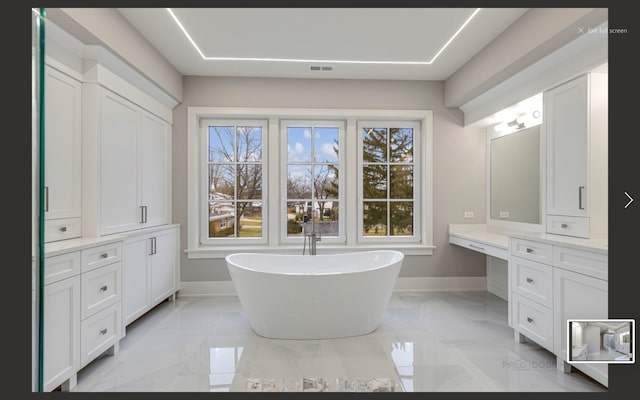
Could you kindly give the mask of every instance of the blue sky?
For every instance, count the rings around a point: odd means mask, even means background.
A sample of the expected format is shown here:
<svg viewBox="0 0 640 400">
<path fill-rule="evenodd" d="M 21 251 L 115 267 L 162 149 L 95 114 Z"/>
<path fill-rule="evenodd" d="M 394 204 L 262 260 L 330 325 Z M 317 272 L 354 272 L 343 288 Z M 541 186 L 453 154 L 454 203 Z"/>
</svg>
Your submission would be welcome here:
<svg viewBox="0 0 640 400">
<path fill-rule="evenodd" d="M 315 162 L 339 162 L 338 156 L 333 149 L 334 141 L 338 139 L 338 133 L 339 131 L 337 127 L 317 127 L 313 129 L 310 127 L 289 127 L 287 130 L 287 144 L 288 162 L 311 162 L 312 150 L 315 154 Z M 314 136 L 312 141 L 312 132 L 313 130 Z"/>
</svg>

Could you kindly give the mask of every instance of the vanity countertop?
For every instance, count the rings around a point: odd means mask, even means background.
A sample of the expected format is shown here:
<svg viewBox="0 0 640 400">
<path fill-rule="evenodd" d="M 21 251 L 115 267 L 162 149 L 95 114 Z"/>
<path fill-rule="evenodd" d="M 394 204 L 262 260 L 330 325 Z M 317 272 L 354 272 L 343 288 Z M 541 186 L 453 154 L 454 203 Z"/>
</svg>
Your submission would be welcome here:
<svg viewBox="0 0 640 400">
<path fill-rule="evenodd" d="M 49 257 L 74 251 L 81 250 L 87 248 L 111 243 L 122 240 L 125 237 L 118 235 L 111 235 L 113 236 L 99 237 L 84 237 L 47 243 L 45 245 L 45 257 Z"/>
<path fill-rule="evenodd" d="M 493 230 L 485 224 L 449 224 L 449 235 L 458 237 L 463 239 L 470 240 L 501 248 L 507 250 L 508 248 L 508 236 L 503 232 Z"/>
<path fill-rule="evenodd" d="M 180 226 L 180 224 L 167 224 L 128 232 L 98 237 L 83 237 L 58 241 L 54 242 L 46 243 L 44 247 L 45 257 L 49 257 L 70 252 L 84 249 L 100 245 L 103 245 L 119 241 L 125 240 L 130 237 L 153 232 L 164 229 Z"/>
<path fill-rule="evenodd" d="M 550 244 L 563 246 L 608 255 L 608 250 L 607 239 L 587 239 L 540 232 L 534 232 L 516 231 L 484 224 L 449 224 L 449 236 L 472 241 L 496 247 L 501 249 L 508 250 L 510 237 L 528 240 L 533 240 Z"/>
<path fill-rule="evenodd" d="M 542 242 L 554 245 L 559 245 L 602 254 L 608 255 L 608 243 L 607 239 L 589 239 L 572 237 L 554 234 L 546 233 L 522 232 L 510 232 L 507 234 L 511 237 Z"/>
</svg>

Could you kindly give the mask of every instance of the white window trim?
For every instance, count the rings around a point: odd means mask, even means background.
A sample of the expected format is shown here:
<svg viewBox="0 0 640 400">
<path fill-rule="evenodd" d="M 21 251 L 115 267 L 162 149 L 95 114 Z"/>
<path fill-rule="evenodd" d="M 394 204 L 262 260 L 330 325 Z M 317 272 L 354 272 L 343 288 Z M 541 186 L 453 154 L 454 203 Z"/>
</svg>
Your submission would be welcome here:
<svg viewBox="0 0 640 400">
<path fill-rule="evenodd" d="M 280 179 L 281 185 L 281 198 L 284 202 L 281 206 L 281 210 L 286 209 L 287 187 L 281 183 L 286 182 L 288 174 L 287 168 L 288 162 L 286 155 L 287 153 L 287 128 L 303 125 L 308 125 L 314 127 L 337 127 L 339 130 L 339 149 L 344 150 L 345 144 L 345 120 L 320 120 L 298 119 L 283 119 L 280 122 L 281 148 L 280 167 L 282 171 Z M 323 237 L 321 242 L 334 244 L 337 243 L 345 244 L 345 210 L 343 203 L 345 196 L 345 186 L 341 180 L 338 197 L 339 202 L 339 213 L 338 220 L 340 237 Z M 280 228 L 280 243 L 287 245 L 294 244 L 301 246 L 303 245 L 304 237 L 288 237 L 286 224 Z M 345 151 L 340 151 L 338 164 L 341 173 L 344 173 L 345 167 Z M 280 221 L 283 221 L 282 216 L 280 213 Z"/>
<path fill-rule="evenodd" d="M 359 120 L 357 126 L 358 147 L 357 154 L 358 162 L 357 166 L 358 198 L 358 241 L 361 243 L 385 243 L 389 242 L 410 243 L 410 242 L 421 243 L 422 232 L 426 225 L 421 224 L 421 211 L 423 207 L 419 206 L 414 208 L 414 216 L 413 220 L 414 230 L 414 236 L 401 236 L 397 237 L 391 236 L 364 236 L 363 233 L 363 178 L 363 157 L 363 142 L 362 129 L 366 126 L 379 125 L 375 127 L 384 127 L 389 128 L 393 127 L 402 128 L 408 127 L 413 129 L 414 135 L 413 139 L 414 159 L 413 165 L 414 169 L 414 199 L 418 196 L 418 200 L 422 202 L 422 197 L 425 192 L 421 190 L 423 181 L 421 177 L 423 169 L 422 164 L 426 158 L 426 148 L 422 144 L 422 133 L 419 122 L 413 121 L 387 121 Z M 387 181 L 387 189 L 389 192 L 391 184 Z M 419 157 L 415 157 L 415 152 L 419 152 Z M 386 198 L 388 203 L 389 197 Z"/>
<path fill-rule="evenodd" d="M 264 119 L 234 119 L 230 118 L 218 119 L 203 119 L 201 121 L 201 145 L 200 154 L 201 160 L 208 160 L 208 128 L 211 126 L 221 126 L 232 124 L 235 126 L 260 126 L 262 129 L 262 162 L 269 149 L 267 141 L 268 135 L 268 121 Z M 200 224 L 200 235 L 199 240 L 202 246 L 213 245 L 224 245 L 225 242 L 235 246 L 256 245 L 263 245 L 267 243 L 266 235 L 264 231 L 261 238 L 238 238 L 234 237 L 230 238 L 224 237 L 202 239 L 208 236 L 208 226 Z M 268 209 L 268 197 L 265 196 L 264 188 L 269 187 L 268 172 L 268 165 L 263 162 L 262 166 L 263 180 L 262 178 L 263 189 L 262 198 L 263 210 Z M 201 219 L 207 219 L 209 214 L 208 202 L 209 200 L 209 190 L 200 193 L 202 197 L 200 203 L 201 215 Z M 203 187 L 208 187 L 208 170 L 206 162 L 202 162 L 200 165 L 202 169 L 200 172 L 200 185 Z M 268 226 L 268 216 L 263 212 L 262 218 L 264 226 Z"/>
<path fill-rule="evenodd" d="M 186 252 L 189 259 L 202 259 L 223 258 L 232 253 L 240 251 L 244 252 L 301 253 L 300 245 L 279 244 L 279 224 L 269 224 L 267 233 L 268 241 L 266 245 L 255 245 L 242 244 L 225 246 L 219 245 L 203 245 L 199 243 L 199 232 L 201 224 L 201 214 L 200 193 L 203 189 L 201 161 L 201 119 L 268 119 L 268 132 L 279 132 L 279 121 L 287 119 L 346 119 L 345 148 L 349 149 L 357 147 L 357 121 L 362 119 L 371 120 L 412 120 L 420 122 L 423 145 L 421 184 L 422 214 L 420 219 L 423 227 L 421 241 L 414 244 L 388 243 L 378 243 L 366 244 L 357 242 L 358 232 L 357 213 L 350 213 L 345 222 L 346 244 L 319 244 L 318 249 L 319 253 L 335 253 L 377 249 L 394 249 L 402 251 L 407 255 L 431 255 L 434 249 L 433 238 L 433 110 L 345 109 L 262 108 L 217 107 L 187 107 L 187 242 Z M 357 157 L 346 157 L 344 182 L 357 182 Z M 277 182 L 281 160 L 277 157 L 269 157 L 265 166 L 269 171 L 268 182 Z M 280 198 L 280 185 L 269 185 L 264 193 L 265 198 L 270 199 Z M 279 149 L 280 134 L 269 134 L 264 145 L 272 149 Z M 280 201 L 270 201 L 264 215 L 279 215 Z M 345 209 L 356 210 L 358 202 L 357 195 L 345 199 Z"/>
</svg>

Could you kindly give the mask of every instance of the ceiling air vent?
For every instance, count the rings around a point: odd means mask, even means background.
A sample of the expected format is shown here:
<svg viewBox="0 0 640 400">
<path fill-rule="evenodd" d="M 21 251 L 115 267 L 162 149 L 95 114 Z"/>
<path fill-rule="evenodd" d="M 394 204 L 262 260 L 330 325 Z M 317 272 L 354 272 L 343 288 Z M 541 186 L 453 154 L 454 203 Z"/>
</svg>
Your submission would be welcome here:
<svg viewBox="0 0 640 400">
<path fill-rule="evenodd" d="M 310 66 L 310 70 L 313 71 L 332 71 L 333 67 L 329 66 Z"/>
</svg>

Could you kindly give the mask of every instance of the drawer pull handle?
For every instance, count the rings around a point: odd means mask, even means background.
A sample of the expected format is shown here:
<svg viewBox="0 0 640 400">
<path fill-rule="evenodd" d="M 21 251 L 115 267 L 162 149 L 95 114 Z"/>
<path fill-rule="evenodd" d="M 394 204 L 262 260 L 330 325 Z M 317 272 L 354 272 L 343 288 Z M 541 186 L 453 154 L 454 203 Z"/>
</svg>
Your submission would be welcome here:
<svg viewBox="0 0 640 400">
<path fill-rule="evenodd" d="M 527 318 L 527 322 L 532 323 L 533 323 L 534 320 L 532 318 L 528 317 Z"/>
<path fill-rule="evenodd" d="M 533 253 L 533 249 L 529 248 L 528 249 L 527 247 L 526 252 L 530 254 Z"/>
<path fill-rule="evenodd" d="M 108 287 L 109 286 L 105 285 L 101 287 L 100 286 L 100 291 L 107 291 Z"/>
<path fill-rule="evenodd" d="M 104 253 L 100 255 L 100 258 L 104 259 L 108 258 L 108 253 Z"/>
<path fill-rule="evenodd" d="M 103 335 L 105 335 L 107 333 L 107 329 L 106 328 L 102 328 L 104 329 L 100 330 L 100 334 Z"/>
<path fill-rule="evenodd" d="M 63 233 L 67 231 L 67 227 L 65 226 L 63 226 L 59 228 L 59 232 L 62 232 Z"/>
<path fill-rule="evenodd" d="M 528 283 L 533 283 L 533 279 L 528 277 L 526 279 L 527 284 Z"/>
<path fill-rule="evenodd" d="M 568 224 L 564 223 L 562 225 L 561 223 L 561 228 L 568 228 Z"/>
<path fill-rule="evenodd" d="M 473 244 L 468 245 L 473 248 L 478 249 L 483 251 L 486 250 L 482 247 L 473 245 Z"/>
</svg>

